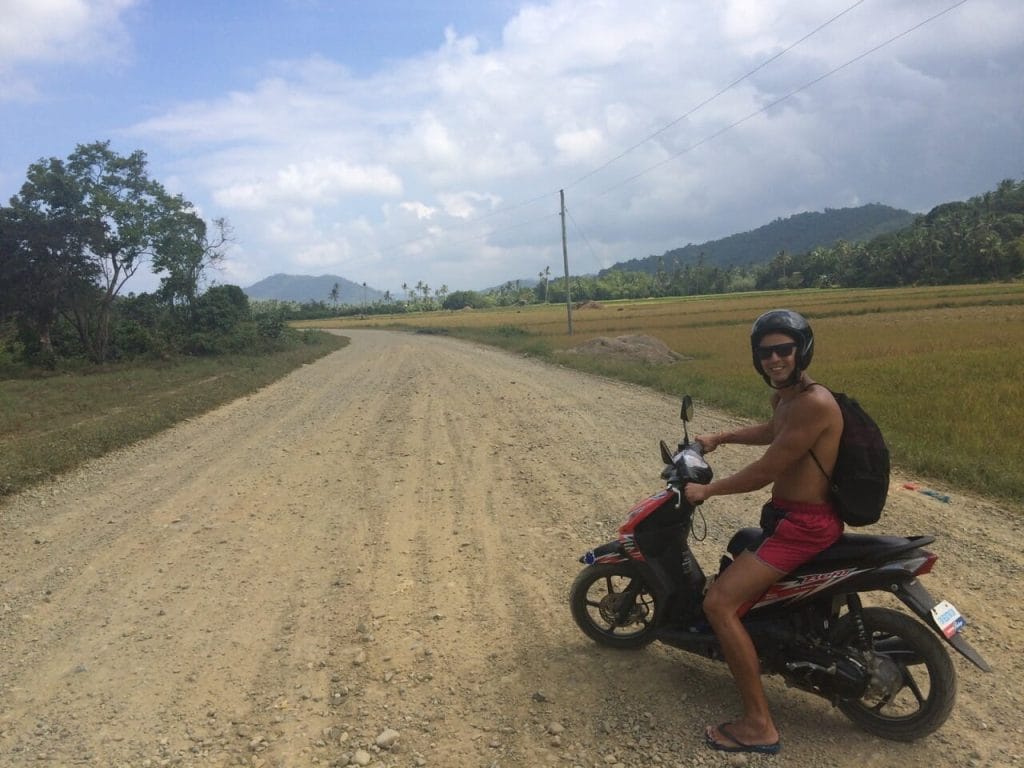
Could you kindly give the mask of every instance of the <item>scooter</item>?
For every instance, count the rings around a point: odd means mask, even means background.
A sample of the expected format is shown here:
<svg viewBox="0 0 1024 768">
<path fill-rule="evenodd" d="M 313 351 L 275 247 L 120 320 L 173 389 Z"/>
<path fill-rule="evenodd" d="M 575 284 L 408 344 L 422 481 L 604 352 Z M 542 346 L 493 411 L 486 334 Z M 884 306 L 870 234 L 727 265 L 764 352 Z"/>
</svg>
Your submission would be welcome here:
<svg viewBox="0 0 1024 768">
<path fill-rule="evenodd" d="M 962 635 L 967 621 L 950 601 L 934 599 L 917 578 L 932 571 L 938 556 L 924 548 L 935 541 L 934 536 L 896 536 L 844 533 L 839 541 L 773 585 L 741 617 L 757 649 L 763 673 L 781 675 L 788 684 L 827 699 L 859 727 L 875 736 L 898 741 L 913 741 L 929 735 L 943 725 L 955 704 L 957 677 L 943 641 L 986 673 L 991 667 Z M 682 402 L 683 437 L 674 453 L 660 441 L 665 489 L 632 506 L 615 539 L 587 552 L 579 560 L 586 565 L 576 578 L 569 593 L 572 617 L 583 632 L 599 644 L 618 649 L 637 649 L 656 641 L 714 660 L 722 660 L 721 648 L 701 609 L 709 582 L 689 545 L 695 510 L 682 491 L 688 483 L 709 483 L 714 475 L 698 441 L 690 441 L 686 425 L 693 417 L 693 398 L 685 396 Z M 761 528 L 742 528 L 732 537 L 719 564 L 719 575 L 743 551 L 757 545 L 764 533 Z M 914 616 L 889 608 L 862 605 L 861 593 L 889 592 L 905 605 Z"/>
</svg>

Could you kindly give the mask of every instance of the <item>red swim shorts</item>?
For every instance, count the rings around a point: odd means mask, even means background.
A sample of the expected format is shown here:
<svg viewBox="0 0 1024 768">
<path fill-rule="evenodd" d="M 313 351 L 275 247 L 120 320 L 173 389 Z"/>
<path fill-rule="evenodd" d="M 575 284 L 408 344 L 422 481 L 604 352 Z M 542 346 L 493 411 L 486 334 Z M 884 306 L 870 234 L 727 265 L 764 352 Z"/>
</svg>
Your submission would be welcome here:
<svg viewBox="0 0 1024 768">
<path fill-rule="evenodd" d="M 753 552 L 759 560 L 783 573 L 789 573 L 837 541 L 843 532 L 843 523 L 830 503 L 818 504 L 794 502 L 773 498 L 762 512 L 762 524 L 768 535 Z M 770 526 L 774 522 L 774 531 Z"/>
</svg>

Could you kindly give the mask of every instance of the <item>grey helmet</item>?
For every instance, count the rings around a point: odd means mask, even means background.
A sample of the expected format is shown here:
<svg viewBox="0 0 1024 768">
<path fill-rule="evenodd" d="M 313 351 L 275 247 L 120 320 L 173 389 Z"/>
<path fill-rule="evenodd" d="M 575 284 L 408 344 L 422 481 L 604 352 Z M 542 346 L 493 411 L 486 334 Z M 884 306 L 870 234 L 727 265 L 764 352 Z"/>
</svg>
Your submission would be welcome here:
<svg viewBox="0 0 1024 768">
<path fill-rule="evenodd" d="M 764 336 L 773 333 L 780 333 L 791 337 L 797 345 L 795 366 L 792 378 L 783 386 L 790 386 L 799 380 L 800 375 L 809 365 L 813 357 L 814 345 L 813 332 L 807 320 L 799 313 L 786 309 L 776 309 L 764 313 L 756 319 L 751 329 L 750 338 L 752 358 L 755 369 L 769 385 L 773 386 L 769 377 L 764 371 L 756 350 Z"/>
</svg>

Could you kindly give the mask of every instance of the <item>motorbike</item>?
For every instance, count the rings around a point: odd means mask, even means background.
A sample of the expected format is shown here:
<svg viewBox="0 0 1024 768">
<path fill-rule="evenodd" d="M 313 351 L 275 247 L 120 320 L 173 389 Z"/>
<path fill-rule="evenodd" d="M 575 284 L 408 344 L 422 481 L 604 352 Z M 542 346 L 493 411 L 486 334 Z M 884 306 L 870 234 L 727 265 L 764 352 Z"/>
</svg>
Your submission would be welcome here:
<svg viewBox="0 0 1024 768">
<path fill-rule="evenodd" d="M 938 556 L 925 548 L 936 540 L 931 535 L 901 536 L 844 533 L 836 543 L 782 578 L 750 606 L 741 618 L 758 652 L 763 674 L 779 674 L 787 684 L 824 698 L 862 729 L 884 739 L 913 742 L 941 728 L 954 707 L 957 683 L 956 671 L 943 641 L 983 671 L 991 671 L 988 664 L 963 636 L 966 620 L 950 601 L 934 599 L 917 578 L 933 570 Z M 700 443 L 689 439 L 687 425 L 693 416 L 693 399 L 687 395 L 682 402 L 683 437 L 674 452 L 661 440 L 664 489 L 632 506 L 615 539 L 585 553 L 580 560 L 585 566 L 572 585 L 569 602 L 574 621 L 589 639 L 615 649 L 639 649 L 655 641 L 713 660 L 722 660 L 721 648 L 701 608 L 709 581 L 690 547 L 695 512 L 682 491 L 688 483 L 709 483 L 714 475 Z M 761 527 L 739 529 L 729 542 L 719 564 L 719 574 L 764 536 Z M 862 593 L 887 592 L 902 602 L 913 616 L 892 608 L 862 605 Z"/>
</svg>

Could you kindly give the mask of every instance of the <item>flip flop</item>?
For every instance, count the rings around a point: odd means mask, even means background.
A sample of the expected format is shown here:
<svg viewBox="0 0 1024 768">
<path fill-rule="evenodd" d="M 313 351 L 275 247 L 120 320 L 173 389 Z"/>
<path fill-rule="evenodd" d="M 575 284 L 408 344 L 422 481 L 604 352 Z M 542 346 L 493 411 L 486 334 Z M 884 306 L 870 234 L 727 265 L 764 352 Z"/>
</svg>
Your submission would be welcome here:
<svg viewBox="0 0 1024 768">
<path fill-rule="evenodd" d="M 746 744 L 735 737 L 729 730 L 730 723 L 720 723 L 716 728 L 719 733 L 733 743 L 732 745 L 726 744 L 716 740 L 709 731 L 704 732 L 706 743 L 710 748 L 727 753 L 749 753 L 769 755 L 775 755 L 779 753 L 781 748 L 781 740 L 771 744 Z"/>
</svg>

